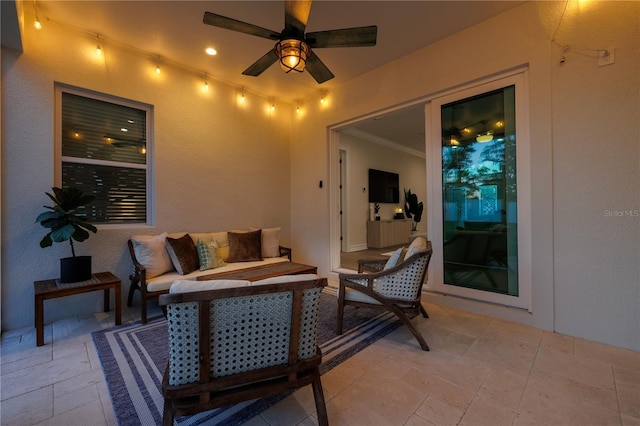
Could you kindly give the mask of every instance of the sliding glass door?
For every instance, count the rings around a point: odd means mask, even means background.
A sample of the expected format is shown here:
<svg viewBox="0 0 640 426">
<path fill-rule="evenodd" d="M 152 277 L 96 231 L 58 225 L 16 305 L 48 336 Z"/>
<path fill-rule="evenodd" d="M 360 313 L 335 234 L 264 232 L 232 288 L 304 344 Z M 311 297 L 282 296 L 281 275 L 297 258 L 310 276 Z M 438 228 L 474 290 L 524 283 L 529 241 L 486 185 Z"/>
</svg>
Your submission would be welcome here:
<svg viewBox="0 0 640 426">
<path fill-rule="evenodd" d="M 527 216 L 521 212 L 520 192 L 524 191 L 528 200 L 528 189 L 520 183 L 518 154 L 528 149 L 526 125 L 526 109 L 518 95 L 523 96 L 524 76 L 506 78 L 435 99 L 428 108 L 429 120 L 432 126 L 430 145 L 432 176 L 437 177 L 429 185 L 435 197 L 431 207 L 433 213 L 429 233 L 433 243 L 437 237 L 434 280 L 428 284 L 430 288 L 447 293 L 519 307 L 528 307 L 529 284 L 527 279 L 522 280 L 521 268 L 527 270 L 526 259 L 520 256 L 520 246 L 529 244 L 522 240 L 520 221 Z"/>
</svg>

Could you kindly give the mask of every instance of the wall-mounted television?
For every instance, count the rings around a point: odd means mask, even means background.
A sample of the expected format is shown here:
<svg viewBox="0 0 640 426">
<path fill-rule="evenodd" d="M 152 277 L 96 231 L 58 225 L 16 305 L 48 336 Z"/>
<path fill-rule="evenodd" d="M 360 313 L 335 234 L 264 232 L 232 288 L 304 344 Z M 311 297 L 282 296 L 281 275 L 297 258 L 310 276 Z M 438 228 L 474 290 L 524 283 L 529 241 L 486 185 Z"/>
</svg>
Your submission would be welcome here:
<svg viewBox="0 0 640 426">
<path fill-rule="evenodd" d="M 389 172 L 373 169 L 369 169 L 368 181 L 369 183 L 369 203 L 399 203 L 399 175 L 396 173 Z"/>
</svg>

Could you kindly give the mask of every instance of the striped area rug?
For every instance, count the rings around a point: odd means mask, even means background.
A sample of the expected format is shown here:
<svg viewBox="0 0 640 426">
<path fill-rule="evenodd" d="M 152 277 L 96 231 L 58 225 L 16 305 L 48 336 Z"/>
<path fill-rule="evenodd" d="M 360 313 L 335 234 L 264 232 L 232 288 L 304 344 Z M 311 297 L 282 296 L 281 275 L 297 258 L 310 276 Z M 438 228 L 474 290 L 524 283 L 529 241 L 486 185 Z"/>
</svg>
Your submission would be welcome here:
<svg viewBox="0 0 640 426">
<path fill-rule="evenodd" d="M 162 423 L 163 401 L 161 383 L 168 359 L 166 319 L 160 317 L 143 324 L 138 322 L 95 332 L 93 338 L 103 369 L 116 417 L 120 426 L 157 425 Z M 345 310 L 344 333 L 340 336 L 335 335 L 335 321 L 337 310 L 335 289 L 326 288 L 321 295 L 320 307 L 321 317 L 319 323 L 318 336 L 323 358 L 320 370 L 322 375 L 402 324 L 393 314 L 347 306 Z M 237 425 L 245 422 L 267 408 L 288 396 L 291 392 L 220 408 L 192 416 L 178 417 L 175 423 L 180 426 L 195 425 Z"/>
</svg>

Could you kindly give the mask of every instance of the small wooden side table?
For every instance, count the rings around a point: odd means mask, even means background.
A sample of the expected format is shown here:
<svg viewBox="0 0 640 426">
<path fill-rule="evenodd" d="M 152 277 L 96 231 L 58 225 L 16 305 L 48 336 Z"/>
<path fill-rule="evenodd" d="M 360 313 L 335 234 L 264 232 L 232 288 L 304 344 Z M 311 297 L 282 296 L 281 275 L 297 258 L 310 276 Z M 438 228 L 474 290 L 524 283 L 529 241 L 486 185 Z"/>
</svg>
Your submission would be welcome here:
<svg viewBox="0 0 640 426">
<path fill-rule="evenodd" d="M 110 311 L 110 289 L 113 288 L 115 293 L 115 325 L 121 325 L 121 282 L 115 275 L 110 272 L 100 272 L 92 275 L 92 278 L 86 281 L 74 283 L 59 283 L 59 279 L 51 279 L 34 282 L 35 306 L 35 321 L 37 346 L 44 346 L 44 300 L 57 298 L 100 290 L 104 290 L 104 312 Z"/>
</svg>

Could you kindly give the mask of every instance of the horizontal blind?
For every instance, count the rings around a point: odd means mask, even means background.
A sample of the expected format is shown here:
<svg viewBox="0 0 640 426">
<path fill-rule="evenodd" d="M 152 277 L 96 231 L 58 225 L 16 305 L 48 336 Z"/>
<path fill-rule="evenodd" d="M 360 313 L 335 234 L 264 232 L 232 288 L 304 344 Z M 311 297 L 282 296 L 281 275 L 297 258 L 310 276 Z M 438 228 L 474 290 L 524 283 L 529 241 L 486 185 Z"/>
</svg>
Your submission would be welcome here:
<svg viewBox="0 0 640 426">
<path fill-rule="evenodd" d="M 146 111 L 112 103 L 63 92 L 62 97 L 62 156 L 69 157 L 90 158 L 98 160 L 116 161 L 142 164 L 146 164 Z"/>
<path fill-rule="evenodd" d="M 91 98 L 62 91 L 61 111 L 62 187 L 74 186 L 79 187 L 84 193 L 95 195 L 95 200 L 83 209 L 88 221 L 94 223 L 145 223 L 147 219 L 147 131 L 147 110 Z"/>
<path fill-rule="evenodd" d="M 62 162 L 63 186 L 75 186 L 82 189 L 84 193 L 96 195 L 96 199 L 86 207 L 85 212 L 88 221 L 94 223 L 144 223 L 146 219 L 146 171 L 142 169 L 89 165 L 66 162 Z"/>
</svg>

